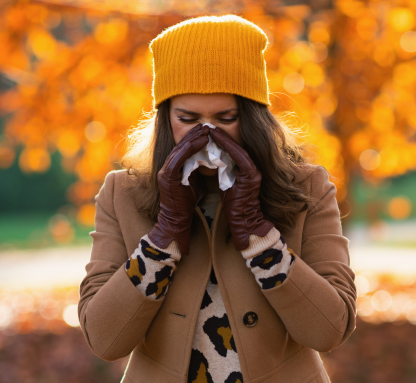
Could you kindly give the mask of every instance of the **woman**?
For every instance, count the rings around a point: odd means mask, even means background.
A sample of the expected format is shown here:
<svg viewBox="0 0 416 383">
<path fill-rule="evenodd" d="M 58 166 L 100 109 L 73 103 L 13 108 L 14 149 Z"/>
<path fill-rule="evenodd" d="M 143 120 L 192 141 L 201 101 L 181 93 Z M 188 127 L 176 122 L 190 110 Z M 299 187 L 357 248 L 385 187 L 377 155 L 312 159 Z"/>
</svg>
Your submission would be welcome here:
<svg viewBox="0 0 416 383">
<path fill-rule="evenodd" d="M 255 25 L 237 16 L 192 18 L 168 29 L 150 43 L 154 58 L 153 96 L 156 113 L 153 123 L 130 135 L 131 146 L 122 163 L 126 169 L 109 173 L 96 199 L 96 230 L 92 232 L 93 242 L 91 262 L 86 265 L 87 274 L 80 287 L 79 316 L 82 330 L 91 350 L 102 359 L 112 361 L 132 353 L 122 382 L 222 382 L 330 382 L 319 355 L 341 345 L 355 329 L 356 303 L 355 275 L 349 266 L 348 241 L 342 234 L 335 187 L 324 168 L 305 163 L 301 152 L 269 110 L 268 88 L 263 53 L 267 43 L 266 35 Z M 217 170 L 201 166 L 190 174 L 188 187 L 181 182 L 184 161 L 205 148 L 210 138 L 235 161 L 235 183 L 225 191 L 219 188 Z M 150 129 L 154 130 L 151 142 L 146 146 L 140 138 Z M 146 154 L 152 159 L 146 163 Z"/>
</svg>

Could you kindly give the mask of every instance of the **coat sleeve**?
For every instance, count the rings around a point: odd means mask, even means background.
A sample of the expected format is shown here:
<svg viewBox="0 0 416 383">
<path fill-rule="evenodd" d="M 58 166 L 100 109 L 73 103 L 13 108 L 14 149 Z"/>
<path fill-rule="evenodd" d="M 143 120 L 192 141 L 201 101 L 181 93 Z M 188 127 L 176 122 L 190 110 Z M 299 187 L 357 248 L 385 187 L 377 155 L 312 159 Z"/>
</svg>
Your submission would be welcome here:
<svg viewBox="0 0 416 383">
<path fill-rule="evenodd" d="M 147 330 L 164 299 L 155 300 L 145 296 L 136 288 L 129 278 L 125 270 L 125 265 L 128 259 L 127 250 L 116 215 L 113 202 L 113 195 L 115 180 L 115 170 L 107 174 L 105 181 L 95 199 L 96 203 L 95 230 L 89 234 L 93 239 L 92 249 L 90 262 L 85 266 L 87 273 L 80 285 L 80 299 L 78 309 L 78 314 L 82 331 L 89 347 L 100 358 L 110 362 L 128 355 L 144 337 Z"/>
<path fill-rule="evenodd" d="M 311 175 L 311 195 L 319 200 L 306 214 L 303 231 L 301 257 L 295 254 L 295 260 L 284 283 L 274 288 L 262 291 L 283 322 L 289 333 L 294 340 L 303 345 L 321 352 L 327 352 L 337 347 L 347 340 L 356 327 L 356 304 L 357 294 L 354 282 L 355 274 L 350 267 L 348 240 L 342 233 L 339 208 L 336 199 L 336 186 L 329 180 L 327 171 L 324 167 L 318 166 Z"/>
</svg>

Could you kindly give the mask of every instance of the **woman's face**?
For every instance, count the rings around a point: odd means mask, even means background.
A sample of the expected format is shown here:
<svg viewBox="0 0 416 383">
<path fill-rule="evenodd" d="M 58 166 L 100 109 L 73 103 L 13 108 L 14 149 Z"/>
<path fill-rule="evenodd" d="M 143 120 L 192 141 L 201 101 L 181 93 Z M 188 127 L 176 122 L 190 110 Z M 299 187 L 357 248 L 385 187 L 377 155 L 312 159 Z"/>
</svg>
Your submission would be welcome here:
<svg viewBox="0 0 416 383">
<path fill-rule="evenodd" d="M 240 132 L 240 122 L 236 97 L 232 94 L 220 93 L 213 94 L 187 94 L 175 96 L 170 99 L 170 119 L 175 143 L 178 144 L 181 140 L 195 125 L 200 124 L 209 123 L 224 130 L 237 142 L 242 146 L 243 142 Z M 213 176 L 218 173 L 218 169 L 210 169 L 201 165 L 198 170 L 203 176 Z"/>
<path fill-rule="evenodd" d="M 195 125 L 200 124 L 209 123 L 224 130 L 236 141 L 242 146 L 243 142 L 240 132 L 240 122 L 237 101 L 234 95 L 223 93 L 216 93 L 212 94 L 187 94 L 175 96 L 170 100 L 170 119 L 175 143 L 178 144 L 181 140 Z"/>
</svg>

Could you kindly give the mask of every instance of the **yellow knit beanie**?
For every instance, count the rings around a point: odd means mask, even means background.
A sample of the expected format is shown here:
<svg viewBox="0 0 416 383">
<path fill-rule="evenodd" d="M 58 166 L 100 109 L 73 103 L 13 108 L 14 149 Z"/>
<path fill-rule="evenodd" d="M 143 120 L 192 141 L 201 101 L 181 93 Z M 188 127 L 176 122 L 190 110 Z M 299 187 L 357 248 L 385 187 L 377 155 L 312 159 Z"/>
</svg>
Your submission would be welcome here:
<svg viewBox="0 0 416 383">
<path fill-rule="evenodd" d="M 150 44 L 150 49 L 153 54 L 153 84 L 152 91 L 155 110 L 165 100 L 176 95 L 191 93 L 230 93 L 246 97 L 266 105 L 270 106 L 264 51 L 268 43 L 267 36 L 258 26 L 240 17 L 234 15 L 201 17 L 190 19 L 170 27 L 156 37 Z"/>
</svg>

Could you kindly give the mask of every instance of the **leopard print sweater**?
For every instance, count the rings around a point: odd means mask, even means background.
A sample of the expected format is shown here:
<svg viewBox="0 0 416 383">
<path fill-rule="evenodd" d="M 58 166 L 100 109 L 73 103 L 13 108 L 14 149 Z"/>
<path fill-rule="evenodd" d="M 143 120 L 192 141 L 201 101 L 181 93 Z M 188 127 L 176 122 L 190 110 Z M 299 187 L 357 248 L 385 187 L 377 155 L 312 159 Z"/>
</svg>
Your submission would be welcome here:
<svg viewBox="0 0 416 383">
<path fill-rule="evenodd" d="M 194 336 L 188 374 L 188 383 L 206 382 L 211 383 L 243 383 L 243 379 L 237 352 L 230 325 L 214 270 L 212 268 L 211 273 L 201 305 Z M 174 240 L 167 249 L 160 249 L 152 243 L 146 234 L 141 240 L 139 245 L 127 262 L 125 268 L 127 274 L 132 282 L 141 293 L 153 299 L 159 299 L 166 294 L 177 264 L 181 258 L 180 252 Z M 264 237 L 250 235 L 250 246 L 241 252 L 261 289 L 269 289 L 283 283 L 286 278 L 295 259 L 292 250 L 288 248 L 283 238 L 278 230 L 274 228 Z M 220 199 L 219 193 L 213 193 L 205 196 L 199 205 L 211 230 L 217 206 Z"/>
</svg>

